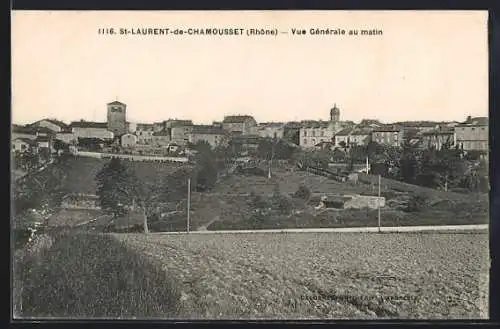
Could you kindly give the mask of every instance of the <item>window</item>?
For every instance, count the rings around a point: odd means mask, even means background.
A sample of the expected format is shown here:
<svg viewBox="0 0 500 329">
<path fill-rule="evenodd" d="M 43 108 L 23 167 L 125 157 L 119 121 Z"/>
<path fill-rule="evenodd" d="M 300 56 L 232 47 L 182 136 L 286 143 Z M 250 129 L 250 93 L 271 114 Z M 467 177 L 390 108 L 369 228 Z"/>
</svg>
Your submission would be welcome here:
<svg viewBox="0 0 500 329">
<path fill-rule="evenodd" d="M 312 137 L 315 137 L 316 134 L 314 129 L 312 132 Z"/>
<path fill-rule="evenodd" d="M 308 144 L 307 143 L 307 139 L 304 139 L 303 142 L 304 145 Z"/>
<path fill-rule="evenodd" d="M 307 136 L 307 132 L 308 131 L 304 130 L 303 136 Z M 304 144 L 305 144 L 305 143 L 304 142 Z"/>
<path fill-rule="evenodd" d="M 324 137 L 324 133 L 323 129 L 320 133 L 320 136 L 323 137 Z"/>
</svg>

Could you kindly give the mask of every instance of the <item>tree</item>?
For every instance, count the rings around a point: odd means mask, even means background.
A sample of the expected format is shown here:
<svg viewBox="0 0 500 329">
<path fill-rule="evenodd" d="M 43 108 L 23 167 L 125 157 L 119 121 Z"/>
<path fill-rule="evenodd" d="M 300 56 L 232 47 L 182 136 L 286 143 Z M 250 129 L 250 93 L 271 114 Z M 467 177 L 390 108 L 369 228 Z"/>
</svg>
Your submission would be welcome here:
<svg viewBox="0 0 500 329">
<path fill-rule="evenodd" d="M 132 171 L 118 158 L 113 158 L 96 174 L 97 187 L 97 193 L 101 207 L 104 211 L 115 219 L 123 216 L 127 214 L 129 208 L 133 205 L 135 198 L 135 185 L 137 182 Z"/>
<path fill-rule="evenodd" d="M 195 167 L 196 177 L 196 187 L 200 190 L 204 190 L 213 188 L 217 180 L 218 170 L 217 165 L 216 156 L 212 150 L 210 144 L 204 141 L 200 141 L 194 146 L 197 153 L 195 157 L 196 169 Z"/>
<path fill-rule="evenodd" d="M 68 166 L 67 157 L 62 157 L 57 159 L 50 165 L 42 171 L 31 175 L 26 176 L 13 183 L 13 227 L 17 238 L 27 232 L 31 232 L 30 237 L 32 237 L 36 231 L 45 227 L 52 214 L 57 210 L 61 203 L 63 198 L 68 192 L 66 185 Z"/>
</svg>

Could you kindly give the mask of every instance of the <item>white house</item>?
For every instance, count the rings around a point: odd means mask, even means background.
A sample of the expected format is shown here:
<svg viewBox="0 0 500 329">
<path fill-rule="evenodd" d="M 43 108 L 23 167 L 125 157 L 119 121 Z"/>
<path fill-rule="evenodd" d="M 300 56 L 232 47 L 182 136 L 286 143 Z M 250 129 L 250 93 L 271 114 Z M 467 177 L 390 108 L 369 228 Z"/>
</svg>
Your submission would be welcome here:
<svg viewBox="0 0 500 329">
<path fill-rule="evenodd" d="M 121 146 L 127 148 L 131 147 L 135 147 L 137 144 L 138 138 L 136 135 L 129 133 L 125 133 L 127 134 L 123 134 L 120 139 Z"/>
<path fill-rule="evenodd" d="M 90 122 L 84 121 L 77 122 L 73 122 L 69 125 L 72 132 L 76 138 L 98 138 L 104 140 L 111 140 L 114 138 L 114 134 L 112 131 L 108 130 L 107 123 Z"/>
<path fill-rule="evenodd" d="M 37 143 L 32 139 L 27 138 L 23 137 L 20 137 L 13 140 L 12 141 L 12 151 L 14 152 L 18 152 L 23 153 L 31 149 L 32 150 L 36 150 L 37 146 Z"/>
</svg>

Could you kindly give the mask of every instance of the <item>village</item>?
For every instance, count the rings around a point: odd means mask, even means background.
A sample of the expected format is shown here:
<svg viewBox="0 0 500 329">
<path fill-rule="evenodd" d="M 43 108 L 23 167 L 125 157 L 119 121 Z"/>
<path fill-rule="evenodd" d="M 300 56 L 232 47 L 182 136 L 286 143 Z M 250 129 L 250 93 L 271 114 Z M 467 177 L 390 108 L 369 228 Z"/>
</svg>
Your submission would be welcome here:
<svg viewBox="0 0 500 329">
<path fill-rule="evenodd" d="M 65 148 L 74 152 L 90 150 L 109 151 L 119 153 L 150 155 L 184 155 L 189 144 L 195 144 L 199 141 L 205 141 L 213 147 L 226 144 L 233 138 L 239 140 L 247 149 L 258 143 L 259 138 L 279 139 L 304 149 L 344 149 L 358 145 L 367 145 L 371 142 L 389 146 L 400 146 L 406 138 L 411 143 L 419 148 L 442 148 L 444 144 L 467 151 L 478 151 L 487 154 L 488 148 L 488 121 L 487 117 L 465 118 L 463 122 L 398 122 L 385 124 L 373 119 L 365 119 L 358 123 L 340 120 L 340 109 L 335 105 L 330 111 L 329 119 L 323 120 L 304 120 L 300 122 L 271 122 L 259 123 L 250 115 L 227 115 L 219 122 L 214 121 L 211 125 L 198 125 L 187 119 L 168 119 L 164 121 L 152 123 L 133 123 L 127 121 L 127 106 L 123 103 L 116 101 L 107 104 L 107 122 L 75 121 L 68 124 L 49 117 L 27 125 L 13 125 L 12 136 L 12 151 L 22 153 L 28 150 L 49 149 L 50 153 L 57 152 Z"/>
</svg>

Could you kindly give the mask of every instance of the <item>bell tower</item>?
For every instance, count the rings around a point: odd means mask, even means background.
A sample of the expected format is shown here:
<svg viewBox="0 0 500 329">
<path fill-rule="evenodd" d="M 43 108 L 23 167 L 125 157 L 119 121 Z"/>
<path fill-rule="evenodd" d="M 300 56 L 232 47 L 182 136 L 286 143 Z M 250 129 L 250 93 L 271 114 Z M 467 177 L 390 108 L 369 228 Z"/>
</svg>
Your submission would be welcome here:
<svg viewBox="0 0 500 329">
<path fill-rule="evenodd" d="M 126 117 L 126 104 L 122 103 L 118 101 L 114 101 L 107 104 L 107 125 L 108 129 L 114 133 L 115 135 L 119 135 L 123 134 L 127 132 Z"/>
</svg>

